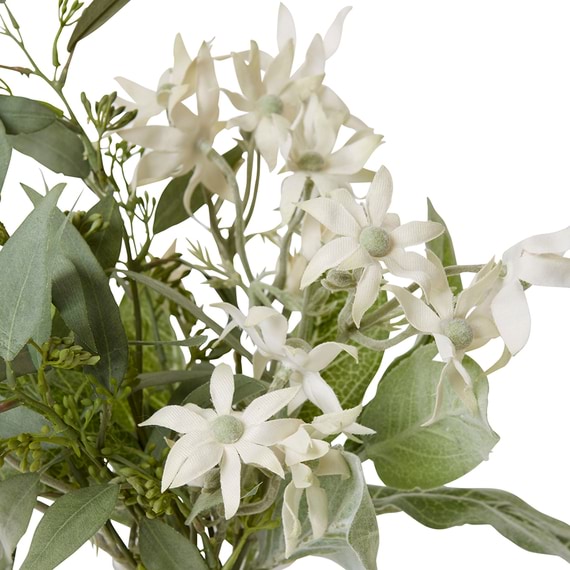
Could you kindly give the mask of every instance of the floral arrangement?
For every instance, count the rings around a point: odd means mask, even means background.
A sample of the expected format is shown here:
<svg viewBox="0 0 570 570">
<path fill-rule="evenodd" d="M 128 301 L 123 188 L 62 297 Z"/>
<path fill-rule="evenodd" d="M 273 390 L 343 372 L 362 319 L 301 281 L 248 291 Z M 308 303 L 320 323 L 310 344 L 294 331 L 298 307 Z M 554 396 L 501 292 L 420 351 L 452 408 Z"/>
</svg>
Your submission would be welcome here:
<svg viewBox="0 0 570 570">
<path fill-rule="evenodd" d="M 180 35 L 174 40 L 174 60 L 153 89 L 117 77 L 124 99 L 113 92 L 94 102 L 83 92 L 80 102 L 68 100 L 66 84 L 76 46 L 127 5 L 129 0 L 58 1 L 51 72 L 41 69 L 28 49 L 11 0 L 0 0 L 2 41 L 16 43 L 26 63 L 0 65 L 0 190 L 4 184 L 13 152 L 23 153 L 55 173 L 81 180 L 98 201 L 89 211 L 57 209 L 66 182 L 49 189 L 21 185 L 34 209 L 12 235 L 0 224 L 0 568 L 13 568 L 14 553 L 35 509 L 43 513 L 21 570 L 52 570 L 88 540 L 112 557 L 116 568 L 157 570 L 182 568 L 224 570 L 284 568 L 305 555 L 324 556 L 349 570 L 376 569 L 379 543 L 376 516 L 400 510 L 433 529 L 468 524 L 489 524 L 523 549 L 570 559 L 570 526 L 540 513 L 507 491 L 445 487 L 483 462 L 499 439 L 487 420 L 488 377 L 524 348 L 530 334 L 530 314 L 525 292 L 530 286 L 570 287 L 570 227 L 525 239 L 479 265 L 458 265 L 447 226 L 428 200 L 427 221 L 406 221 L 390 210 L 394 183 L 387 168 L 365 168 L 383 138 L 356 116 L 325 82 L 325 62 L 337 52 L 348 8 L 340 12 L 324 36 L 315 35 L 300 67 L 294 64 L 297 32 L 287 7 L 279 6 L 276 52 L 264 52 L 255 41 L 241 51 L 217 55 L 214 42 L 206 43 L 191 57 Z M 13 93 L 7 78 L 11 72 L 39 78 L 52 89 L 57 104 Z M 277 168 L 280 193 L 271 190 L 281 223 L 260 233 L 251 229 L 254 216 L 264 216 L 262 196 Z M 188 252 L 179 253 L 175 244 L 162 256 L 152 254 L 154 236 L 187 221 Z M 364 394 L 377 375 L 386 352 L 406 341 L 409 350 L 391 361 L 380 379 L 376 395 L 363 406 Z M 484 371 L 470 353 L 490 343 L 501 345 L 502 355 Z M 219 85 L 216 69 L 233 65 L 240 92 Z M 366 484 L 361 463 L 370 458 L 384 486 Z M 230 101 L 234 114 L 220 120 L 220 98 Z M 156 200 L 144 187 L 154 182 L 161 188 Z M 272 253 L 260 257 L 260 243 Z"/>
</svg>

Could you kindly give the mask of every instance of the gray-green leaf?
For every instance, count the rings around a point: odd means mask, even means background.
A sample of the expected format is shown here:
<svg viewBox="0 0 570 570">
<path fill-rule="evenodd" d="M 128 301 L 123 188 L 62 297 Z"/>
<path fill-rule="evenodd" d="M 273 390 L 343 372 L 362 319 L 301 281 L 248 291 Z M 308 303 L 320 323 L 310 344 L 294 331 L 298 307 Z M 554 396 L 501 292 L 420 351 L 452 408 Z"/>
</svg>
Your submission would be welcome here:
<svg viewBox="0 0 570 570">
<path fill-rule="evenodd" d="M 8 570 L 12 568 L 13 553 L 19 541 L 26 531 L 34 508 L 39 490 L 39 475 L 34 473 L 18 474 L 0 482 L 0 570 Z"/>
<path fill-rule="evenodd" d="M 537 553 L 555 555 L 570 563 L 570 525 L 539 512 L 517 497 L 504 491 L 492 489 L 482 489 L 440 488 L 429 491 L 401 491 L 385 487 L 370 488 L 377 514 L 400 509 L 429 528 L 442 529 L 469 524 L 475 525 L 490 524 L 500 533 L 523 549 Z"/>
<path fill-rule="evenodd" d="M 9 166 L 11 158 L 12 151 L 12 147 L 6 135 L 5 126 L 0 119 L 0 193 L 2 189 L 5 181 Z"/>
<path fill-rule="evenodd" d="M 465 358 L 464 363 L 471 376 L 480 410 L 480 416 L 473 416 L 465 407 L 450 386 L 446 383 L 443 407 L 439 419 L 427 428 L 421 426 L 430 416 L 434 407 L 436 388 L 444 363 L 432 361 L 438 350 L 432 343 L 417 349 L 388 371 L 380 382 L 376 396 L 365 408 L 362 417 L 362 423 L 375 430 L 377 434 L 365 438 L 364 443 L 368 457 L 373 460 L 380 478 L 388 485 L 403 489 L 418 487 L 423 489 L 437 487 L 464 475 L 486 459 L 499 438 L 491 429 L 486 419 L 488 381 L 480 367 L 471 359 Z"/>
<path fill-rule="evenodd" d="M 97 485 L 72 491 L 56 500 L 48 509 L 39 523 L 33 538 L 29 552 L 20 570 L 51 570 L 71 555 L 97 532 L 107 521 L 112 515 L 119 493 L 119 487 L 115 485 Z"/>
<path fill-rule="evenodd" d="M 351 469 L 351 477 L 343 481 L 337 476 L 320 477 L 321 486 L 327 491 L 329 514 L 329 527 L 322 538 L 314 541 L 305 507 L 301 510 L 299 518 L 302 522 L 302 528 L 300 540 L 297 550 L 286 562 L 289 563 L 296 559 L 310 555 L 328 558 L 348 570 L 375 570 L 377 566 L 376 561 L 379 543 L 378 528 L 374 508 L 363 474 L 359 458 L 349 453 L 343 453 Z M 285 562 L 283 533 L 283 528 L 279 527 L 262 535 L 259 556 L 256 567 L 261 570 L 269 570 L 278 567 Z"/>
<path fill-rule="evenodd" d="M 54 123 L 58 117 L 54 110 L 46 105 L 38 101 L 22 97 L 7 95 L 0 95 L 0 120 L 4 125 L 7 135 L 29 134 L 42 130 Z"/>
<path fill-rule="evenodd" d="M 43 416 L 32 410 L 23 406 L 19 406 L 0 413 L 0 439 L 6 439 L 15 437 L 22 433 L 40 433 L 41 428 L 48 423 Z"/>
<path fill-rule="evenodd" d="M 143 520 L 140 529 L 140 538 L 139 543 L 141 559 L 147 570 L 189 570 L 207 570 L 208 568 L 197 547 L 191 542 L 171 527 L 157 520 Z"/>
</svg>

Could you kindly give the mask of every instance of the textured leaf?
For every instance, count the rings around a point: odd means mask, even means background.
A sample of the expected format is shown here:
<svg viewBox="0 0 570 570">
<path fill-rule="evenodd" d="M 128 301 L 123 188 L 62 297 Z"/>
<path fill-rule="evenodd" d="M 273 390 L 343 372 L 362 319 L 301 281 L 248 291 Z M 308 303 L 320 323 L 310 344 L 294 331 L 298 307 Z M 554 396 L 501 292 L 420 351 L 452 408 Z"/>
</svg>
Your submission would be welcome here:
<svg viewBox="0 0 570 570">
<path fill-rule="evenodd" d="M 23 406 L 18 406 L 7 411 L 0 413 L 0 439 L 7 439 L 17 436 L 22 433 L 40 433 L 41 429 L 47 422 L 44 417 L 30 409 Z"/>
<path fill-rule="evenodd" d="M 445 232 L 438 237 L 426 243 L 428 249 L 432 251 L 441 261 L 444 267 L 449 266 L 456 265 L 456 258 L 453 243 L 447 225 L 435 209 L 429 199 L 427 200 L 428 214 L 428 220 L 440 223 L 444 226 Z M 449 285 L 456 295 L 461 292 L 463 288 L 460 275 L 448 277 Z"/>
<path fill-rule="evenodd" d="M 188 384 L 198 386 L 208 381 L 210 378 L 214 368 L 210 363 L 202 363 L 194 364 L 190 370 L 177 370 L 152 372 L 140 374 L 138 377 L 140 381 L 134 390 L 155 386 L 170 384 L 179 382 Z"/>
<path fill-rule="evenodd" d="M 384 487 L 370 488 L 377 514 L 381 514 L 394 509 L 403 511 L 421 523 L 431 528 L 442 529 L 469 524 L 475 525 L 490 524 L 505 537 L 524 549 L 535 553 L 555 555 L 570 563 L 570 526 L 565 523 L 541 513 L 517 497 L 504 491 L 492 489 L 465 489 L 444 487 L 427 491 L 403 491 Z"/>
<path fill-rule="evenodd" d="M 0 121 L 4 124 L 5 130 L 7 135 L 29 134 L 42 130 L 54 123 L 58 117 L 54 110 L 41 102 L 22 97 L 7 95 L 0 95 Z"/>
<path fill-rule="evenodd" d="M 417 349 L 388 371 L 381 380 L 375 397 L 364 409 L 361 423 L 375 430 L 377 434 L 365 438 L 364 444 L 368 457 L 373 460 L 380 478 L 389 486 L 406 489 L 415 488 L 434 488 L 460 477 L 485 460 L 498 439 L 486 420 L 488 385 L 487 379 L 480 367 L 471 359 L 465 358 L 464 363 L 471 375 L 481 414 L 477 417 L 469 413 L 447 382 L 440 419 L 428 427 L 421 426 L 431 416 L 434 406 L 436 388 L 444 363 L 433 361 L 438 349 L 431 343 Z"/>
<path fill-rule="evenodd" d="M 28 555 L 24 561 L 21 570 L 51 570 L 66 559 L 95 534 L 110 518 L 115 506 L 119 492 L 119 487 L 115 485 L 97 485 L 73 491 L 57 499 L 48 509 L 39 523 L 33 538 Z"/>
<path fill-rule="evenodd" d="M 14 359 L 30 338 L 34 337 L 46 317 L 46 308 L 49 314 L 50 300 L 50 271 L 48 257 L 51 217 L 62 189 L 57 189 L 48 194 L 28 216 L 0 251 L 0 291 L 2 291 L 2 301 L 0 305 L 0 357 L 8 361 Z M 40 343 L 46 339 L 36 338 Z"/>
<path fill-rule="evenodd" d="M 190 514 L 184 523 L 189 526 L 197 516 L 214 508 L 222 504 L 223 500 L 221 489 L 218 489 L 212 492 L 201 492 L 193 504 Z"/>
<path fill-rule="evenodd" d="M 9 570 L 12 566 L 12 559 L 13 553 L 19 541 L 26 531 L 34 508 L 39 490 L 39 475 L 34 473 L 20 474 L 0 482 L 0 570 Z"/>
<path fill-rule="evenodd" d="M 90 167 L 84 156 L 84 145 L 77 134 L 65 126 L 62 121 L 56 120 L 46 128 L 29 134 L 8 135 L 9 142 L 14 149 L 34 159 L 54 172 L 73 177 L 85 178 L 89 175 Z"/>
<path fill-rule="evenodd" d="M 345 453 L 344 456 L 349 464 L 353 476 L 343 481 L 339 476 L 320 477 L 321 486 L 327 491 L 329 510 L 329 527 L 322 538 L 314 541 L 307 514 L 306 507 L 301 509 L 299 519 L 302 523 L 301 538 L 297 549 L 291 557 L 285 561 L 283 531 L 281 527 L 261 535 L 261 544 L 256 567 L 260 570 L 271 570 L 285 567 L 294 560 L 308 555 L 325 557 L 335 562 L 347 570 L 375 570 L 377 566 L 376 561 L 379 543 L 378 528 L 373 504 L 365 482 L 360 461 L 355 455 Z"/>
<path fill-rule="evenodd" d="M 76 25 L 68 43 L 67 49 L 71 52 L 75 47 L 78 42 L 99 28 L 127 4 L 130 0 L 93 0 L 89 6 L 84 10 Z"/>
<path fill-rule="evenodd" d="M 191 542 L 171 527 L 157 520 L 142 520 L 139 543 L 141 559 L 147 570 L 190 570 L 207 570 L 208 568 L 197 547 Z"/>
<path fill-rule="evenodd" d="M 11 158 L 12 148 L 6 134 L 5 126 L 0 119 L 0 191 L 1 193 L 8 170 Z"/>
</svg>

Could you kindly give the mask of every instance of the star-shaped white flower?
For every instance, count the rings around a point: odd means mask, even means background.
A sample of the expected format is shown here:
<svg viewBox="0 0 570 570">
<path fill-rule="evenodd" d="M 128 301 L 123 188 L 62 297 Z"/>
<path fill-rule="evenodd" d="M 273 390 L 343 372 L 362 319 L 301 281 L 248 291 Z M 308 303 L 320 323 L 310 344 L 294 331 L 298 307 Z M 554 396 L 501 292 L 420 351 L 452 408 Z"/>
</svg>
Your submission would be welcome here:
<svg viewBox="0 0 570 570">
<path fill-rule="evenodd" d="M 255 399 L 242 411 L 235 411 L 232 407 L 234 391 L 234 378 L 229 365 L 221 364 L 215 368 L 211 378 L 210 389 L 214 409 L 203 409 L 191 404 L 183 406 L 173 405 L 167 406 L 154 413 L 142 426 L 156 425 L 168 428 L 182 434 L 170 451 L 165 464 L 161 491 L 189 484 L 220 464 L 220 480 L 226 520 L 233 517 L 238 510 L 241 494 L 241 463 L 253 465 L 266 469 L 279 476 L 284 477 L 283 467 L 271 447 L 296 432 L 301 422 L 295 419 L 269 419 L 288 404 L 297 392 L 297 388 L 288 388 L 267 393 Z"/>
<path fill-rule="evenodd" d="M 506 273 L 498 281 L 497 290 L 491 303 L 491 310 L 498 329 L 511 355 L 516 355 L 525 345 L 530 335 L 530 313 L 521 280 L 536 286 L 570 287 L 570 259 L 563 257 L 564 253 L 570 249 L 570 226 L 557 232 L 532 236 L 507 249 L 502 258 Z"/>
<path fill-rule="evenodd" d="M 377 299 L 384 271 L 388 271 L 394 275 L 411 279 L 426 289 L 429 285 L 429 262 L 419 254 L 405 251 L 405 248 L 432 240 L 445 230 L 440 223 L 417 221 L 400 225 L 399 216 L 387 213 L 392 197 L 393 184 L 389 171 L 382 166 L 374 177 L 366 198 L 366 207 L 362 207 L 348 191 L 341 189 L 331 192 L 328 197 L 322 197 L 302 202 L 298 206 L 308 213 L 338 237 L 329 241 L 313 255 L 302 278 L 301 287 L 305 288 L 330 268 L 348 270 L 364 268 L 357 285 L 352 312 L 354 323 L 359 326 L 363 315 Z"/>
</svg>

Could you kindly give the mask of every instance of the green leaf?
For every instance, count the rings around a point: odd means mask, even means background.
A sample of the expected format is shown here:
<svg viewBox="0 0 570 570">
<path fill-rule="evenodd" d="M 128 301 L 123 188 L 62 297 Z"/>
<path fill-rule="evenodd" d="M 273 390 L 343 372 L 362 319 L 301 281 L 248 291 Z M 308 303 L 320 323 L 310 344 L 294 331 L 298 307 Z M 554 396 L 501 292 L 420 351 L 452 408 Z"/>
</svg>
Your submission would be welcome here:
<svg viewBox="0 0 570 570">
<path fill-rule="evenodd" d="M 89 164 L 84 156 L 84 146 L 78 135 L 67 127 L 62 121 L 57 120 L 44 129 L 28 134 L 8 135 L 9 142 L 14 149 L 34 159 L 54 172 L 73 177 L 86 178 L 90 172 Z"/>
<path fill-rule="evenodd" d="M 233 400 L 233 404 L 237 404 L 248 398 L 267 391 L 269 385 L 263 381 L 240 374 L 234 375 L 235 387 Z M 210 387 L 209 383 L 204 383 L 199 387 L 192 391 L 186 399 L 184 403 L 193 403 L 204 408 L 212 406 L 210 392 Z"/>
<path fill-rule="evenodd" d="M 328 476 L 320 478 L 321 487 L 325 489 L 328 497 L 329 519 L 329 526 L 324 536 L 314 541 L 305 506 L 301 508 L 299 519 L 303 524 L 298 548 L 291 557 L 287 559 L 287 563 L 305 556 L 320 556 L 332 560 L 347 570 L 375 570 L 377 566 L 376 561 L 379 543 L 378 528 L 374 508 L 363 474 L 359 458 L 349 453 L 343 453 L 351 469 L 351 477 L 343 480 L 338 476 Z M 280 526 L 274 530 L 261 535 L 261 544 L 256 567 L 260 570 L 269 570 L 281 566 L 285 559 L 283 531 Z"/>
<path fill-rule="evenodd" d="M 13 553 L 19 541 L 26 531 L 34 508 L 39 490 L 39 475 L 35 473 L 18 474 L 0 482 L 0 570 L 8 570 L 12 568 L 12 561 Z"/>
<path fill-rule="evenodd" d="M 122 245 L 123 233 L 123 223 L 117 203 L 112 195 L 106 195 L 85 214 L 86 218 L 94 214 L 98 214 L 102 216 L 103 223 L 108 224 L 106 228 L 95 232 L 85 239 L 102 268 L 105 270 L 109 270 L 115 267 L 120 255 Z"/>
<path fill-rule="evenodd" d="M 468 524 L 477 525 L 485 524 L 492 525 L 497 531 L 523 549 L 536 553 L 555 555 L 570 563 L 570 526 L 565 523 L 541 513 L 517 497 L 504 491 L 491 489 L 464 489 L 443 487 L 429 491 L 400 491 L 385 487 L 371 488 L 374 505 L 378 515 L 395 509 L 403 511 L 421 523 L 431 528 L 442 529 Z"/>
<path fill-rule="evenodd" d="M 138 377 L 140 383 L 133 389 L 138 390 L 154 386 L 158 386 L 176 383 L 187 383 L 198 387 L 209 380 L 214 369 L 212 365 L 208 363 L 199 363 L 193 365 L 190 370 L 171 370 L 146 373 L 140 374 Z"/>
<path fill-rule="evenodd" d="M 471 376 L 480 411 L 480 416 L 471 415 L 446 381 L 444 399 L 440 418 L 427 428 L 421 425 L 431 416 L 434 406 L 436 388 L 444 363 L 433 361 L 438 349 L 431 343 L 417 349 L 386 373 L 380 382 L 377 392 L 373 400 L 365 406 L 361 423 L 375 430 L 376 434 L 365 438 L 364 443 L 368 457 L 374 461 L 379 476 L 387 485 L 403 489 L 437 487 L 464 475 L 486 459 L 499 438 L 491 429 L 486 419 L 488 381 L 480 367 L 471 359 L 465 358 L 464 363 Z"/>
<path fill-rule="evenodd" d="M 11 158 L 12 151 L 12 147 L 6 135 L 5 126 L 0 119 L 0 193 L 2 189 L 7 175 L 7 174 Z"/>
<path fill-rule="evenodd" d="M 30 409 L 23 406 L 18 406 L 7 411 L 0 413 L 0 439 L 6 439 L 18 436 L 23 433 L 40 433 L 42 428 L 47 422 L 44 417 Z"/>
<path fill-rule="evenodd" d="M 167 185 L 158 202 L 156 209 L 153 227 L 154 234 L 157 234 L 184 221 L 190 217 L 183 203 L 183 197 L 193 172 L 192 171 L 182 176 L 174 179 Z M 241 145 L 237 145 L 226 152 L 223 156 L 227 163 L 236 171 L 241 163 L 242 156 L 244 151 Z M 196 188 L 192 195 L 190 206 L 192 213 L 196 212 L 205 204 L 204 193 L 207 191 L 201 183 Z"/>
<path fill-rule="evenodd" d="M 143 520 L 140 527 L 140 538 L 139 543 L 141 559 L 147 570 L 185 570 L 207 570 L 208 568 L 197 547 L 191 542 L 171 527 L 157 520 Z"/>
<path fill-rule="evenodd" d="M 97 485 L 73 491 L 59 498 L 49 507 L 40 522 L 33 537 L 29 552 L 20 570 L 52 570 L 71 555 L 96 533 L 107 521 L 112 515 L 119 493 L 119 487 L 115 485 Z"/>
<path fill-rule="evenodd" d="M 456 258 L 453 243 L 447 225 L 435 209 L 428 197 L 427 203 L 428 211 L 428 220 L 440 223 L 444 226 L 445 230 L 443 234 L 427 243 L 427 248 L 435 254 L 441 261 L 444 267 L 456 265 Z M 460 275 L 448 277 L 449 285 L 456 295 L 461 292 L 463 288 Z"/>
<path fill-rule="evenodd" d="M 22 97 L 7 95 L 0 95 L 0 121 L 4 124 L 5 130 L 8 135 L 30 134 L 44 129 L 48 127 L 56 121 L 58 117 L 54 110 L 41 102 Z"/>
<path fill-rule="evenodd" d="M 89 6 L 84 10 L 75 27 L 68 43 L 67 50 L 71 52 L 79 41 L 83 39 L 99 28 L 127 4 L 130 0 L 93 0 Z"/>
<path fill-rule="evenodd" d="M 46 318 L 46 308 L 49 316 L 50 298 L 50 261 L 48 256 L 51 224 L 51 217 L 62 189 L 56 189 L 48 194 L 28 216 L 0 251 L 0 290 L 3 296 L 0 305 L 0 357 L 8 361 L 14 359 L 30 338 L 34 337 Z M 35 338 L 39 342 L 44 342 L 44 338 Z"/>
</svg>

